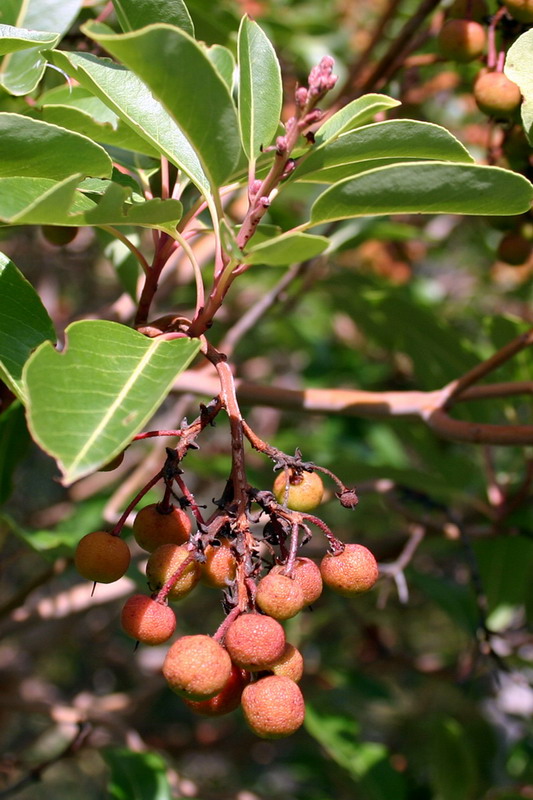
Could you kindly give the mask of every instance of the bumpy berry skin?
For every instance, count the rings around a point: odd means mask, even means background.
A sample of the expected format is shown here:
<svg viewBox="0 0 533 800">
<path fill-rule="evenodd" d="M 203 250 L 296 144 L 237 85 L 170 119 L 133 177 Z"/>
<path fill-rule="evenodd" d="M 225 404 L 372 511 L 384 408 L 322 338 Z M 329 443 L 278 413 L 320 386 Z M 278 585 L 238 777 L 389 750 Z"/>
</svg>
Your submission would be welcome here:
<svg viewBox="0 0 533 800">
<path fill-rule="evenodd" d="M 479 76 L 474 84 L 473 93 L 479 109 L 485 114 L 499 118 L 507 118 L 512 116 L 520 106 L 522 97 L 518 85 L 509 79 L 502 72 L 489 72 Z"/>
<path fill-rule="evenodd" d="M 317 473 L 304 471 L 300 472 L 290 469 L 289 472 L 289 487 L 286 505 L 293 510 L 304 513 L 310 512 L 320 505 L 324 492 L 324 488 L 322 480 Z M 285 470 L 278 474 L 273 485 L 273 493 L 278 503 L 285 504 L 287 479 Z"/>
<path fill-rule="evenodd" d="M 527 262 L 531 255 L 532 249 L 532 243 L 518 232 L 510 232 L 503 237 L 500 242 L 497 251 L 497 255 L 500 260 L 512 266 L 519 266 Z"/>
<path fill-rule="evenodd" d="M 129 598 L 124 605 L 121 616 L 121 624 L 124 631 L 133 638 L 148 645 L 154 646 L 166 642 L 174 633 L 176 626 L 176 618 L 171 608 L 145 595 L 138 594 Z"/>
<path fill-rule="evenodd" d="M 128 568 L 131 559 L 129 548 L 125 541 L 120 538 L 105 531 L 97 531 L 85 535 L 80 541 L 77 547 L 74 558 L 76 569 L 82 577 L 95 582 L 104 583 L 111 583 L 122 577 Z"/>
<path fill-rule="evenodd" d="M 243 690 L 250 680 L 251 674 L 233 664 L 229 679 L 220 692 L 210 699 L 201 701 L 195 701 L 185 698 L 184 701 L 189 708 L 196 713 L 204 716 L 215 717 L 221 716 L 229 713 L 236 709 L 240 704 Z"/>
<path fill-rule="evenodd" d="M 264 613 L 278 620 L 285 620 L 293 617 L 301 611 L 305 604 L 303 593 L 301 588 L 297 581 L 279 573 L 275 574 L 270 573 L 259 581 L 257 586 L 256 603 Z"/>
<path fill-rule="evenodd" d="M 230 548 L 230 544 L 229 540 L 222 538 L 218 547 L 208 546 L 205 551 L 206 561 L 200 564 L 200 574 L 202 583 L 213 588 L 221 589 L 226 588 L 229 582 L 235 578 L 236 570 L 236 560 Z"/>
<path fill-rule="evenodd" d="M 320 568 L 324 582 L 327 586 L 341 595 L 350 597 L 367 591 L 372 588 L 378 578 L 378 568 L 376 560 L 371 551 L 362 545 L 356 544 L 346 544 L 344 550 L 336 555 L 326 554 L 322 560 Z"/>
<path fill-rule="evenodd" d="M 276 739 L 291 735 L 303 724 L 305 713 L 305 707 L 302 694 L 296 683 L 289 678 L 282 676 L 273 675 L 261 679 L 255 683 L 250 684 L 244 689 L 241 701 L 245 718 L 251 729 L 261 738 Z"/>
<path fill-rule="evenodd" d="M 230 657 L 227 652 L 217 641 L 206 635 L 183 636 L 176 640 L 170 648 L 165 659 L 163 667 L 163 673 L 171 689 L 178 694 L 192 700 L 206 700 L 213 697 L 222 691 L 230 677 L 232 666 Z"/>
<path fill-rule="evenodd" d="M 78 227 L 72 226 L 60 226 L 44 225 L 40 227 L 42 233 L 47 242 L 58 247 L 66 245 L 72 242 L 78 233 Z"/>
<path fill-rule="evenodd" d="M 163 587 L 181 565 L 191 554 L 186 545 L 164 544 L 154 550 L 147 562 L 146 573 L 150 587 L 154 592 Z M 198 562 L 192 561 L 185 569 L 168 594 L 168 600 L 178 600 L 187 595 L 197 584 L 200 576 Z"/>
<path fill-rule="evenodd" d="M 228 628 L 225 638 L 225 644 L 233 662 L 242 668 L 251 671 L 257 671 L 267 668 L 283 654 L 286 642 L 284 630 L 279 622 L 268 616 L 255 613 L 246 613 L 240 615 Z"/>
<path fill-rule="evenodd" d="M 188 541 L 192 526 L 190 519 L 181 508 L 172 508 L 171 513 L 161 513 L 158 504 L 150 504 L 139 511 L 133 524 L 134 537 L 141 548 L 149 552 L 153 552 L 158 547 L 164 544 L 182 544 Z"/>
<path fill-rule="evenodd" d="M 298 649 L 291 644 L 287 643 L 283 654 L 277 661 L 270 665 L 269 669 L 276 675 L 287 677 L 298 683 L 303 674 L 304 664 L 302 655 Z"/>
<path fill-rule="evenodd" d="M 503 0 L 504 5 L 513 18 L 520 22 L 528 24 L 533 22 L 533 0 Z"/>
<path fill-rule="evenodd" d="M 323 587 L 322 575 L 318 566 L 315 562 L 308 558 L 304 557 L 299 557 L 295 559 L 292 577 L 299 585 L 303 593 L 304 601 L 305 606 L 311 605 L 320 597 Z M 270 574 L 282 573 L 286 567 L 278 565 L 271 570 Z"/>
<path fill-rule="evenodd" d="M 486 38 L 484 27 L 476 22 L 464 19 L 450 19 L 443 26 L 439 33 L 438 44 L 441 54 L 446 58 L 457 62 L 464 63 L 474 60 L 484 53 Z"/>
</svg>

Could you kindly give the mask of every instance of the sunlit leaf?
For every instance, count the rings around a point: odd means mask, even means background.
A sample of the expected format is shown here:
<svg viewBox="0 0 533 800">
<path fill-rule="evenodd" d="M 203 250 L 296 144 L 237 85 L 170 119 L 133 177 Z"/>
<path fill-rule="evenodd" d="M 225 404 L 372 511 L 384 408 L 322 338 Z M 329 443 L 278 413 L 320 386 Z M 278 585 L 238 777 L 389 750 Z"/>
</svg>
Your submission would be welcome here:
<svg viewBox="0 0 533 800">
<path fill-rule="evenodd" d="M 276 237 L 272 238 L 251 248 L 245 255 L 245 262 L 251 264 L 262 264 L 276 266 L 281 266 L 310 259 L 322 253 L 329 246 L 329 241 L 326 237 L 306 234 L 298 232 L 288 232 Z"/>
<path fill-rule="evenodd" d="M 507 77 L 518 85 L 523 95 L 523 101 L 521 105 L 521 113 L 523 125 L 529 140 L 533 145 L 533 76 L 531 66 L 533 59 L 533 29 L 530 29 L 517 38 L 507 51 L 504 71 Z"/>
<path fill-rule="evenodd" d="M 112 0 L 120 25 L 124 31 L 132 31 L 154 23 L 165 23 L 173 25 L 184 30 L 194 37 L 194 27 L 188 10 L 183 0 L 165 0 L 162 4 L 161 0 Z"/>
</svg>

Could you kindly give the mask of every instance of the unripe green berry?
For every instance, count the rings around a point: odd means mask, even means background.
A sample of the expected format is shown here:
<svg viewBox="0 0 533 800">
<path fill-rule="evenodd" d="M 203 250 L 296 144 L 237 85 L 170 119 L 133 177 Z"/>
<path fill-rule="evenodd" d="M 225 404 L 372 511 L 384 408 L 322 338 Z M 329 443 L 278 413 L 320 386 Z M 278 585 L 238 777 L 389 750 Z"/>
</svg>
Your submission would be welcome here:
<svg viewBox="0 0 533 800">
<path fill-rule="evenodd" d="M 74 560 L 76 568 L 81 576 L 92 581 L 102 583 L 111 583 L 121 578 L 128 569 L 131 557 L 128 545 L 119 537 L 104 531 L 97 531 L 85 535 L 80 541 L 76 549 Z"/>
<path fill-rule="evenodd" d="M 278 503 L 284 505 L 293 510 L 304 513 L 312 511 L 321 503 L 324 492 L 323 481 L 317 473 L 288 469 L 288 493 L 287 489 L 287 474 L 285 470 L 279 473 L 274 482 L 273 493 Z"/>
<path fill-rule="evenodd" d="M 221 589 L 226 588 L 228 582 L 234 580 L 236 572 L 236 560 L 231 548 L 229 540 L 225 538 L 221 538 L 219 547 L 209 545 L 205 550 L 206 561 L 200 564 L 200 571 L 201 581 L 208 586 Z"/>
<path fill-rule="evenodd" d="M 515 19 L 520 22 L 528 24 L 533 23 L 533 0 L 503 0 L 503 3 L 510 15 Z"/>
<path fill-rule="evenodd" d="M 509 118 L 519 108 L 522 98 L 521 92 L 517 84 L 510 80 L 501 72 L 489 72 L 479 76 L 474 85 L 473 91 L 474 97 L 479 108 L 485 114 L 499 118 Z"/>
<path fill-rule="evenodd" d="M 244 689 L 241 700 L 245 719 L 252 730 L 260 737 L 271 739 L 281 738 L 292 734 L 303 724 L 305 713 L 305 706 L 303 696 L 297 684 L 288 677 L 273 675 L 261 679 L 249 685 Z"/>
<path fill-rule="evenodd" d="M 174 633 L 176 626 L 176 618 L 171 608 L 145 595 L 138 594 L 129 598 L 124 605 L 121 616 L 121 624 L 124 631 L 133 638 L 148 645 L 154 646 L 166 642 Z"/>
<path fill-rule="evenodd" d="M 234 710 L 240 705 L 242 693 L 244 688 L 250 681 L 251 674 L 233 664 L 232 667 L 230 677 L 220 692 L 213 697 L 209 699 L 201 701 L 197 701 L 184 698 L 184 703 L 196 713 L 204 716 L 215 717 L 224 715 Z"/>
<path fill-rule="evenodd" d="M 326 554 L 322 560 L 320 568 L 324 582 L 331 589 L 344 596 L 353 596 L 367 591 L 372 588 L 378 578 L 378 568 L 376 560 L 371 551 L 362 545 L 356 544 L 346 544 L 343 551 L 334 555 Z"/>
<path fill-rule="evenodd" d="M 205 700 L 215 696 L 222 691 L 230 677 L 232 666 L 230 657 L 227 651 L 216 641 L 207 635 L 193 635 L 179 638 L 173 643 L 168 652 L 163 665 L 163 673 L 171 689 L 178 694 L 193 700 Z"/>
<path fill-rule="evenodd" d="M 296 682 L 300 680 L 303 674 L 304 665 L 302 655 L 298 649 L 288 642 L 281 657 L 275 662 L 271 664 L 269 668 L 275 675 L 287 677 Z"/>
<path fill-rule="evenodd" d="M 176 572 L 179 568 L 191 555 L 187 545 L 164 544 L 159 547 L 151 554 L 146 567 L 146 573 L 151 590 L 155 592 L 163 587 Z M 198 583 L 200 575 L 198 562 L 192 560 L 177 580 L 168 594 L 168 600 L 178 600 L 187 595 Z"/>
<path fill-rule="evenodd" d="M 232 622 L 225 635 L 225 645 L 233 662 L 242 668 L 252 671 L 257 671 L 267 668 L 282 655 L 286 643 L 284 631 L 280 623 L 271 617 L 256 613 L 244 613 Z"/>
<path fill-rule="evenodd" d="M 158 547 L 164 544 L 182 544 L 187 542 L 192 528 L 191 522 L 187 514 L 180 508 L 172 507 L 168 513 L 162 511 L 159 504 L 149 504 L 139 511 L 133 524 L 133 534 L 140 547 L 149 552 L 153 552 Z"/>
<path fill-rule="evenodd" d="M 303 593 L 301 588 L 297 581 L 280 573 L 274 574 L 270 573 L 259 581 L 257 586 L 256 603 L 262 611 L 277 620 L 283 620 L 291 618 L 300 612 L 305 604 Z"/>
<path fill-rule="evenodd" d="M 441 54 L 447 59 L 461 63 L 465 63 L 474 60 L 484 53 L 486 38 L 484 27 L 477 22 L 465 19 L 450 19 L 442 27 L 438 36 L 438 44 Z"/>
</svg>

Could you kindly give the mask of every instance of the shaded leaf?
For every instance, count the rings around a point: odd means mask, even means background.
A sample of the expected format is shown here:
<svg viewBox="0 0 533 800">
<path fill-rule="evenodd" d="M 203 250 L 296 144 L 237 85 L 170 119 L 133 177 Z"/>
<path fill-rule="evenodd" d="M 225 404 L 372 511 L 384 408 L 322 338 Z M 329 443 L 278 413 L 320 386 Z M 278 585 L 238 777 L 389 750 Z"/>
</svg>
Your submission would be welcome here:
<svg viewBox="0 0 533 800">
<path fill-rule="evenodd" d="M 112 800 L 172 800 L 172 795 L 167 776 L 167 767 L 163 758 L 155 752 L 137 752 L 124 748 L 106 748 L 101 752 L 111 771 L 108 787 L 108 797 Z"/>
<path fill-rule="evenodd" d="M 219 186 L 231 175 L 238 161 L 241 149 L 238 134 L 237 114 L 228 88 L 200 45 L 186 33 L 172 26 L 154 25 L 136 32 L 120 35 L 102 32 L 102 25 L 84 25 L 85 32 L 133 71 L 148 87 L 169 112 L 187 138 L 199 157 L 204 171 L 214 186 Z M 174 69 L 176 64 L 187 65 L 186 69 Z"/>
<path fill-rule="evenodd" d="M 162 4 L 161 0 L 112 0 L 120 25 L 124 31 L 132 31 L 154 23 L 167 23 L 182 29 L 194 37 L 194 26 L 187 8 L 183 0 L 166 0 Z"/>
<path fill-rule="evenodd" d="M 53 324 L 37 293 L 10 259 L 0 252 L 0 295 L 1 301 L 0 324 L 0 372 L 3 379 L 20 400 L 25 401 L 25 393 L 22 381 L 22 371 L 25 363 L 33 350 L 45 340 L 55 341 L 55 332 Z"/>
<path fill-rule="evenodd" d="M 0 416 L 0 504 L 2 504 L 10 497 L 12 489 L 14 472 L 18 464 L 25 454 L 29 444 L 30 438 L 26 424 L 23 405 L 18 402 L 14 402 Z"/>
<path fill-rule="evenodd" d="M 410 120 L 391 120 L 365 126 L 345 133 L 332 141 L 312 152 L 297 169 L 297 176 L 331 167 L 353 164 L 374 159 L 419 159 L 471 163 L 473 159 L 461 143 L 445 129 L 435 124 Z"/>
<path fill-rule="evenodd" d="M 136 331 L 116 323 L 96 320 L 74 322 L 66 329 L 67 346 L 61 354 L 48 342 L 38 348 L 26 365 L 24 377 L 28 399 L 28 422 L 34 438 L 43 449 L 56 458 L 63 475 L 63 482 L 68 485 L 109 461 L 122 450 L 155 412 L 166 396 L 176 376 L 188 365 L 199 350 L 199 342 L 185 338 L 168 341 L 149 339 Z"/>
<path fill-rule="evenodd" d="M 157 152 L 163 155 L 185 172 L 197 187 L 204 193 L 209 191 L 209 182 L 202 167 L 198 156 L 186 137 L 175 122 L 136 74 L 108 59 L 104 59 L 88 54 L 57 51 L 53 55 L 53 61 L 86 88 L 92 92 L 137 134 L 151 144 Z"/>
<path fill-rule="evenodd" d="M 228 48 L 216 44 L 206 49 L 206 52 L 209 59 L 215 67 L 231 92 L 233 87 L 236 63 L 232 53 Z"/>
<path fill-rule="evenodd" d="M 2 112 L 0 116 L 0 177 L 13 176 L 28 176 L 61 180 L 75 173 L 96 177 L 110 177 L 112 173 L 112 160 L 102 147 L 84 136 L 54 125 L 17 114 Z"/>
<path fill-rule="evenodd" d="M 504 72 L 508 78 L 516 83 L 519 87 L 523 96 L 521 107 L 522 122 L 530 143 L 533 144 L 533 77 L 531 66 L 533 59 L 533 29 L 530 29 L 517 38 L 508 50 L 505 61 Z"/>
<path fill-rule="evenodd" d="M 477 795 L 477 766 L 469 738 L 460 723 L 454 718 L 440 714 L 433 719 L 427 730 L 428 740 L 428 770 L 435 795 L 440 800 L 473 800 Z"/>
<path fill-rule="evenodd" d="M 495 167 L 439 162 L 412 164 L 403 163 L 369 171 L 335 184 L 318 197 L 311 210 L 311 224 L 360 216 L 370 216 L 394 213 L 513 215 L 526 212 L 530 207 L 533 195 L 533 187 L 525 178 L 510 171 Z"/>
<path fill-rule="evenodd" d="M 322 253 L 329 246 L 329 241 L 326 237 L 306 234 L 298 232 L 294 233 L 290 231 L 261 243 L 249 249 L 244 258 L 245 263 L 254 264 L 262 264 L 276 266 L 281 266 L 310 259 Z"/>
<path fill-rule="evenodd" d="M 246 15 L 241 22 L 238 37 L 238 57 L 239 75 L 238 98 L 239 120 L 243 148 L 250 161 L 255 161 L 262 148 L 269 146 L 276 133 L 281 112 L 282 97 L 281 71 L 274 48 L 260 27 Z"/>
<path fill-rule="evenodd" d="M 364 95 L 354 100 L 343 107 L 328 119 L 324 123 L 317 131 L 315 135 L 315 142 L 317 148 L 336 138 L 343 133 L 370 122 L 377 113 L 402 105 L 399 101 L 385 95 L 375 93 Z"/>
</svg>

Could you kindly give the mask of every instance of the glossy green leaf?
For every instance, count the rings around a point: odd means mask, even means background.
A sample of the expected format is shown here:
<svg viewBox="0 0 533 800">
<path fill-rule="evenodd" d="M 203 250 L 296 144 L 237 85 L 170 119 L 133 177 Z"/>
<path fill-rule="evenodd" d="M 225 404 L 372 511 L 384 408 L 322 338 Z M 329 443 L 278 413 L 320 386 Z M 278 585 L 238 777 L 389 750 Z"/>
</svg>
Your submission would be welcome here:
<svg viewBox="0 0 533 800">
<path fill-rule="evenodd" d="M 18 464 L 25 454 L 30 442 L 30 438 L 26 424 L 23 405 L 18 402 L 13 402 L 0 416 L 0 504 L 4 503 L 10 496 L 12 491 L 14 473 Z"/>
<path fill-rule="evenodd" d="M 465 148 L 455 137 L 442 127 L 431 123 L 408 120 L 391 120 L 384 122 L 370 124 L 343 134 L 324 146 L 312 151 L 295 172 L 296 177 L 326 168 L 375 159 L 393 158 L 426 159 L 464 163 L 471 163 L 473 159 Z"/>
<path fill-rule="evenodd" d="M 246 253 L 244 261 L 249 264 L 262 264 L 276 266 L 281 266 L 307 260 L 321 254 L 329 245 L 329 240 L 325 237 L 301 233 L 288 232 L 254 246 Z"/>
<path fill-rule="evenodd" d="M 194 26 L 187 8 L 183 0 L 144 0 L 113 0 L 113 5 L 122 29 L 126 32 L 138 29 L 154 23 L 166 23 L 182 29 L 194 37 Z"/>
<path fill-rule="evenodd" d="M 376 114 L 401 105 L 399 101 L 385 95 L 372 93 L 358 98 L 349 103 L 326 120 L 317 131 L 315 135 L 315 145 L 319 147 L 336 138 L 341 134 L 345 132 L 366 124 L 372 121 Z"/>
<path fill-rule="evenodd" d="M 43 49 L 50 49 L 56 46 L 60 38 L 59 34 L 41 31 L 28 30 L 9 25 L 0 24 L 0 55 L 5 55 L 14 52 L 27 49 L 34 46 Z"/>
<path fill-rule="evenodd" d="M 8 257 L 0 252 L 0 296 L 1 300 L 0 317 L 0 373 L 2 378 L 21 401 L 25 401 L 25 393 L 22 381 L 22 371 L 25 363 L 34 349 L 43 342 L 47 340 L 55 341 L 55 330 L 52 322 L 36 291 Z"/>
<path fill-rule="evenodd" d="M 403 163 L 369 171 L 335 184 L 318 197 L 311 210 L 311 224 L 360 216 L 370 216 L 395 213 L 513 215 L 523 213 L 530 208 L 533 197 L 533 187 L 526 179 L 519 175 L 500 168 L 465 164 L 451 164 L 444 162 L 413 164 Z"/>
<path fill-rule="evenodd" d="M 142 225 L 167 228 L 172 228 L 181 219 L 182 207 L 180 202 L 172 199 L 162 200 L 157 198 L 141 203 L 128 203 L 131 193 L 131 189 L 109 182 L 108 189 L 98 203 L 77 190 L 81 176 L 75 175 L 59 182 L 44 178 L 16 177 L 0 178 L 0 221 L 11 225 L 32 224 L 70 225 L 78 226 L 111 224 L 122 225 Z"/>
<path fill-rule="evenodd" d="M 82 0 L 63 0 L 59 2 L 55 0 L 28 0 L 19 6 L 16 20 L 6 20 L 15 26 L 33 32 L 58 34 L 58 40 L 67 31 L 78 14 L 82 5 Z M 9 93 L 17 96 L 21 96 L 34 90 L 42 77 L 46 66 L 46 60 L 42 53 L 45 48 L 41 42 L 39 45 L 14 52 L 4 57 L 0 67 L 0 85 Z"/>
<path fill-rule="evenodd" d="M 531 66 L 533 59 L 533 29 L 530 29 L 517 38 L 507 52 L 504 70 L 507 77 L 518 85 L 523 95 L 523 100 L 521 107 L 522 122 L 530 143 L 533 144 L 533 76 Z"/>
<path fill-rule="evenodd" d="M 0 177 L 15 176 L 28 176 L 61 180 L 75 173 L 81 173 L 88 176 L 109 178 L 112 173 L 112 160 L 102 147 L 84 136 L 48 123 L 11 113 L 0 113 Z"/>
<path fill-rule="evenodd" d="M 148 338 L 128 327 L 111 322 L 96 320 L 74 322 L 67 328 L 65 351 L 59 352 L 46 342 L 31 356 L 24 370 L 24 379 L 28 400 L 28 423 L 33 436 L 43 449 L 56 458 L 63 476 L 63 482 L 68 485 L 106 463 L 123 449 L 150 418 L 164 400 L 175 378 L 191 361 L 199 350 L 199 342 L 184 338 L 168 341 Z"/>
<path fill-rule="evenodd" d="M 163 155 L 185 172 L 197 187 L 204 193 L 209 192 L 209 183 L 198 156 L 186 137 L 175 122 L 135 73 L 108 59 L 98 58 L 90 54 L 76 53 L 68 53 L 57 51 L 53 55 L 54 63 L 61 67 L 84 87 L 92 92 L 139 136 L 143 138 L 159 153 Z"/>
<path fill-rule="evenodd" d="M 296 178 L 303 183 L 310 183 L 331 185 L 347 178 L 353 177 L 367 171 L 399 163 L 411 163 L 415 164 L 427 160 L 418 158 L 412 160 L 405 157 L 374 159 L 357 162 L 341 164 L 334 166 L 318 169 L 300 176 L 295 172 Z"/>
<path fill-rule="evenodd" d="M 198 155 L 203 169 L 213 186 L 218 186 L 228 179 L 237 164 L 241 151 L 236 110 L 228 88 L 207 56 L 203 47 L 183 31 L 168 25 L 154 25 L 132 33 L 117 35 L 102 32 L 100 26 L 86 25 L 84 30 L 115 57 L 136 73 L 172 116 Z"/>
<path fill-rule="evenodd" d="M 60 87 L 47 93 L 39 99 L 40 108 L 32 108 L 27 115 L 80 133 L 98 142 L 150 156 L 158 159 L 161 152 L 146 139 L 138 134 L 101 100 L 88 90 L 80 86 Z"/>
<path fill-rule="evenodd" d="M 243 148 L 250 161 L 255 161 L 262 149 L 270 145 L 276 133 L 280 117 L 282 104 L 282 87 L 280 66 L 273 46 L 257 23 L 246 16 L 241 21 L 238 37 L 238 56 L 239 76 L 238 97 L 239 121 Z"/>
<path fill-rule="evenodd" d="M 172 800 L 173 795 L 167 777 L 167 767 L 163 758 L 155 752 L 136 752 L 126 748 L 106 748 L 101 752 L 110 769 L 111 773 L 108 784 L 108 796 L 110 800 Z"/>
<path fill-rule="evenodd" d="M 213 64 L 231 92 L 233 87 L 236 64 L 234 57 L 229 49 L 220 45 L 216 44 L 206 49 L 207 55 L 212 64 Z"/>
</svg>

